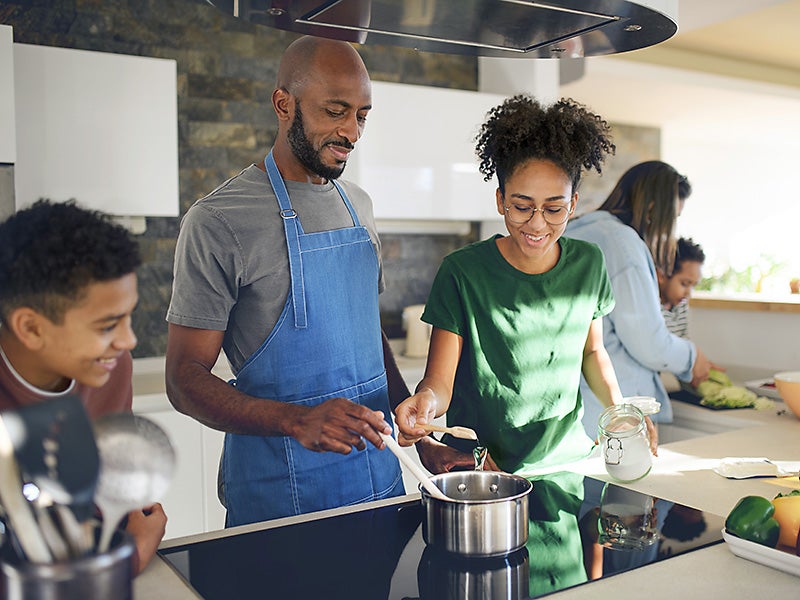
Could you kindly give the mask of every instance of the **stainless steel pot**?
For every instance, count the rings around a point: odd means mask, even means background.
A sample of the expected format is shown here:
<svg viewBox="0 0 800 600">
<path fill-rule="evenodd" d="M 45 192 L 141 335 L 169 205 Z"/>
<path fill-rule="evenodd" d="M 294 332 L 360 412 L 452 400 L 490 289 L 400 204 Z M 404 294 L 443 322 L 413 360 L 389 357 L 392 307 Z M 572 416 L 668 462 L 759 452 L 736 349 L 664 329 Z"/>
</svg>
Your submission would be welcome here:
<svg viewBox="0 0 800 600">
<path fill-rule="evenodd" d="M 510 554 L 500 557 L 463 557 L 439 551 L 429 545 L 423 553 L 418 568 L 418 586 L 421 600 L 524 600 L 529 598 L 529 586 L 530 570 L 528 550 L 524 547 Z"/>
<path fill-rule="evenodd" d="M 423 524 L 423 538 L 426 543 L 439 549 L 459 555 L 487 557 L 506 555 L 524 546 L 528 538 L 528 495 L 533 487 L 530 481 L 522 477 L 505 473 L 485 471 L 465 471 L 446 473 L 432 477 L 431 481 L 453 501 L 442 500 L 432 497 L 424 488 L 420 489 L 425 512 Z"/>
</svg>

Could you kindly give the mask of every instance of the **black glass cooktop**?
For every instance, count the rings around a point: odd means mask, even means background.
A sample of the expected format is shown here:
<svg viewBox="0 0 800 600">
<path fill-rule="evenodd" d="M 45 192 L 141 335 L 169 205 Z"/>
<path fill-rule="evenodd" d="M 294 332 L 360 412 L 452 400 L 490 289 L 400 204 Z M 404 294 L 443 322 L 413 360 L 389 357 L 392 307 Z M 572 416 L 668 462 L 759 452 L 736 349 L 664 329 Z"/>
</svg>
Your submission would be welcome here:
<svg viewBox="0 0 800 600">
<path fill-rule="evenodd" d="M 559 473 L 542 478 L 532 478 L 534 487 L 529 500 L 529 539 L 526 546 L 504 557 L 487 559 L 458 557 L 441 553 L 424 543 L 422 535 L 423 507 L 418 499 L 348 514 L 164 549 L 160 554 L 207 600 L 239 598 L 355 600 L 482 599 L 489 600 L 534 598 L 720 542 L 724 518 L 573 473 Z"/>
</svg>

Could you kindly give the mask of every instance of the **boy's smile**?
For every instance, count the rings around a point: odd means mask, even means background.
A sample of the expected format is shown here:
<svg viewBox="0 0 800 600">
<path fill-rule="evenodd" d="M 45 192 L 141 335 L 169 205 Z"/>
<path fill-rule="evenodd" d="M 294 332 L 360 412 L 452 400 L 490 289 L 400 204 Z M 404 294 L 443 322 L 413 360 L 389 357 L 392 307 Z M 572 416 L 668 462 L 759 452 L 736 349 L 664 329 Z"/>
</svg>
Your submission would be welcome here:
<svg viewBox="0 0 800 600">
<path fill-rule="evenodd" d="M 107 382 L 122 353 L 135 347 L 137 340 L 131 328 L 131 314 L 138 301 L 136 275 L 132 273 L 115 280 L 90 284 L 86 289 L 84 297 L 74 306 L 66 310 L 61 323 L 54 323 L 41 315 L 39 359 L 36 365 L 15 365 L 18 371 L 31 385 L 47 391 L 58 392 L 66 389 L 72 379 L 91 387 L 99 387 Z"/>
</svg>

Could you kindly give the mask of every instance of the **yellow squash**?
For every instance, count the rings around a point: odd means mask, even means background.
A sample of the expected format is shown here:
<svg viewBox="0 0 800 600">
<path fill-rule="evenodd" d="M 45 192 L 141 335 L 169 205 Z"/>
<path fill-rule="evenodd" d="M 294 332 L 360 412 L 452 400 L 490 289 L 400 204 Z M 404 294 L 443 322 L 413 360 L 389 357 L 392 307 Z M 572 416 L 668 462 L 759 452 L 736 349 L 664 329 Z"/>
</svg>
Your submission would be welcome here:
<svg viewBox="0 0 800 600">
<path fill-rule="evenodd" d="M 778 522 L 780 526 L 780 531 L 778 543 L 792 548 L 796 547 L 798 539 L 798 533 L 800 530 L 800 495 L 788 495 L 786 496 L 779 496 L 772 500 L 775 510 L 773 516 Z"/>
</svg>

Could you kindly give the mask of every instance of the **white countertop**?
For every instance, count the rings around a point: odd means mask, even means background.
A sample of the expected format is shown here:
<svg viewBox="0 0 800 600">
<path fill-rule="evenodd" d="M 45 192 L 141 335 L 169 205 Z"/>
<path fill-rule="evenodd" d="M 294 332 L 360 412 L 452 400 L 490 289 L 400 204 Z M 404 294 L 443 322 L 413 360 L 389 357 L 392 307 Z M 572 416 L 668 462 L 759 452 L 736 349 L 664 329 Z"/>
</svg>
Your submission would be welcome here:
<svg viewBox="0 0 800 600">
<path fill-rule="evenodd" d="M 774 460 L 800 461 L 800 421 L 790 413 L 777 414 L 776 410 L 758 411 L 747 409 L 716 411 L 677 402 L 680 414 L 707 419 L 722 418 L 748 422 L 749 426 L 727 432 L 661 446 L 651 473 L 642 480 L 626 486 L 657 497 L 676 501 L 724 517 L 741 497 L 752 494 L 772 498 L 778 493 L 800 488 L 798 477 L 728 480 L 710 470 L 722 458 L 728 456 L 764 456 Z M 637 569 L 606 579 L 560 592 L 554 595 L 563 599 L 609 597 L 634 598 L 645 594 L 649 599 L 702 598 L 751 598 L 768 594 L 770 598 L 795 598 L 800 583 L 797 577 L 734 556 L 723 543 Z M 136 600 L 196 598 L 194 594 L 165 562 L 157 557 L 135 583 Z M 575 471 L 608 480 L 600 458 L 591 458 L 572 465 Z"/>
<path fill-rule="evenodd" d="M 722 516 L 726 515 L 741 497 L 752 494 L 772 498 L 778 493 L 800 488 L 798 477 L 731 480 L 723 478 L 710 470 L 722 458 L 730 456 L 766 457 L 778 461 L 800 461 L 800 421 L 779 402 L 774 409 L 762 411 L 747 409 L 717 411 L 676 401 L 673 405 L 677 419 L 734 429 L 722 433 L 666 444 L 660 448 L 652 470 L 644 479 L 626 486 L 644 493 L 673 501 Z M 608 597 L 633 598 L 644 594 L 650 599 L 720 597 L 739 598 L 760 597 L 766 593 L 775 598 L 796 598 L 800 578 L 734 556 L 723 543 L 605 579 L 559 592 L 556 596 L 563 599 Z M 180 600 L 197 597 L 165 561 L 157 557 L 134 582 L 135 600 Z M 424 372 L 425 358 L 404 357 L 402 340 L 392 340 L 397 362 L 411 390 Z M 139 370 L 140 380 L 137 389 L 158 395 L 158 359 L 144 359 L 148 368 Z M 572 470 L 608 481 L 601 458 L 593 457 L 570 466 Z M 765 375 L 744 370 L 734 381 Z"/>
</svg>

